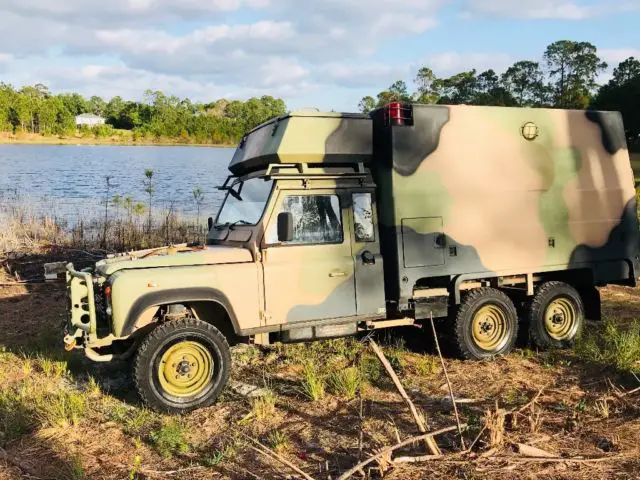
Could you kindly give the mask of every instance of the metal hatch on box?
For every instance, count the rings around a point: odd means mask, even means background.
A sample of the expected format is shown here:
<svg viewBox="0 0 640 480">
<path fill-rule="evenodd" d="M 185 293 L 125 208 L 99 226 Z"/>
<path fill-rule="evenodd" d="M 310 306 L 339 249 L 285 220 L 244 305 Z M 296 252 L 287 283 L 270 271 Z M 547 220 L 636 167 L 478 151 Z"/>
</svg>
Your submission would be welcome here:
<svg viewBox="0 0 640 480">
<path fill-rule="evenodd" d="M 404 262 L 405 268 L 445 265 L 446 237 L 443 232 L 443 221 L 442 217 L 421 217 L 417 218 L 406 218 L 401 220 L 402 239 Z"/>
</svg>

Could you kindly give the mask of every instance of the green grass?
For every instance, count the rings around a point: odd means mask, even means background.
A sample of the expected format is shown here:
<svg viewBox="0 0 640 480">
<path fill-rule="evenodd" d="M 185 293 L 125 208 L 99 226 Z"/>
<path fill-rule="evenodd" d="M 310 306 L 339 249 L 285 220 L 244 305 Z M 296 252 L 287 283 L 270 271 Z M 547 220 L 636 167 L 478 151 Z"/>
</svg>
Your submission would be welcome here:
<svg viewBox="0 0 640 480">
<path fill-rule="evenodd" d="M 328 379 L 328 383 L 332 391 L 335 395 L 351 399 L 355 398 L 362 385 L 362 374 L 359 368 L 355 367 L 350 367 L 337 371 L 331 374 Z"/>
<path fill-rule="evenodd" d="M 84 417 L 87 411 L 87 397 L 83 392 L 60 390 L 55 392 L 51 392 L 35 398 L 35 403 L 37 411 L 36 415 L 39 420 L 42 427 L 67 427 L 77 425 Z"/>
<path fill-rule="evenodd" d="M 302 392 L 313 401 L 319 400 L 325 397 L 325 386 L 326 380 L 317 364 L 312 361 L 306 363 L 303 371 Z"/>
<path fill-rule="evenodd" d="M 272 417 L 275 413 L 276 396 L 272 390 L 267 390 L 264 396 L 253 399 L 252 404 L 252 416 L 259 421 L 262 421 Z"/>
<path fill-rule="evenodd" d="M 620 328 L 612 319 L 607 319 L 603 330 L 585 333 L 576 346 L 576 351 L 583 359 L 615 367 L 620 371 L 638 373 L 640 372 L 640 322 L 637 321 L 627 328 Z"/>
<path fill-rule="evenodd" d="M 182 422 L 176 419 L 170 419 L 163 424 L 160 428 L 151 432 L 150 439 L 153 444 L 160 455 L 166 458 L 170 458 L 175 454 L 185 453 L 189 451 L 189 445 L 186 439 L 186 430 Z"/>
<path fill-rule="evenodd" d="M 290 441 L 286 434 L 279 430 L 273 430 L 267 437 L 267 443 L 270 448 L 275 451 L 278 452 L 286 451 L 290 446 Z"/>
<path fill-rule="evenodd" d="M 35 427 L 35 423 L 31 411 L 27 408 L 25 398 L 13 389 L 0 390 L 0 446 L 3 446 L 17 439 Z"/>
</svg>

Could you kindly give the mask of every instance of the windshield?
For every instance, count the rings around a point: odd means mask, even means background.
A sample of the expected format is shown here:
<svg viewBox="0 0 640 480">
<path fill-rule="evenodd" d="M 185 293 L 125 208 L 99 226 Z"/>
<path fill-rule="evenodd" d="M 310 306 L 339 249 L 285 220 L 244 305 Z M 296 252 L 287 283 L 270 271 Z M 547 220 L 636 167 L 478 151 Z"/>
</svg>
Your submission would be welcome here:
<svg viewBox="0 0 640 480">
<path fill-rule="evenodd" d="M 254 225 L 260 220 L 266 205 L 273 184 L 273 180 L 267 180 L 260 178 L 254 178 L 246 181 L 237 183 L 232 186 L 228 192 L 220 211 L 216 223 L 217 225 L 236 224 Z"/>
</svg>

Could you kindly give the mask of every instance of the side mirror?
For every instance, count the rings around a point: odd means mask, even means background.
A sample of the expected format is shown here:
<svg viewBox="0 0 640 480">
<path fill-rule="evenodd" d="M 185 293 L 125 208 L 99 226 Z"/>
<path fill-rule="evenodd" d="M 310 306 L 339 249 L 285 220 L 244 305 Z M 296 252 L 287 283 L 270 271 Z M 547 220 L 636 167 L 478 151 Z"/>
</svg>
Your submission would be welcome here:
<svg viewBox="0 0 640 480">
<path fill-rule="evenodd" d="M 208 217 L 207 223 L 209 232 L 212 229 L 213 225 L 213 219 L 212 217 Z"/>
<path fill-rule="evenodd" d="M 282 212 L 278 214 L 277 221 L 277 233 L 279 242 L 288 242 L 293 240 L 293 215 L 289 212 Z"/>
</svg>

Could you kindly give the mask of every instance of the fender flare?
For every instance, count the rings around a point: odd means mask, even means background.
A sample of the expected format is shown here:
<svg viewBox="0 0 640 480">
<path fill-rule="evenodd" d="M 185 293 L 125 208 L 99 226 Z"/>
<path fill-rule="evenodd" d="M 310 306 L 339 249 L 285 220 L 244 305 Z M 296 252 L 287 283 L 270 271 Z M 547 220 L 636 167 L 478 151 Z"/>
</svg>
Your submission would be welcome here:
<svg viewBox="0 0 640 480">
<path fill-rule="evenodd" d="M 240 330 L 237 318 L 229 300 L 223 292 L 214 288 L 204 287 L 192 287 L 190 288 L 184 288 L 167 290 L 148 293 L 138 298 L 129 310 L 124 323 L 121 336 L 128 336 L 132 334 L 137 320 L 146 309 L 153 307 L 167 304 L 186 303 L 197 301 L 214 302 L 220 304 L 226 311 L 231 321 L 234 331 L 238 334 Z"/>
</svg>

